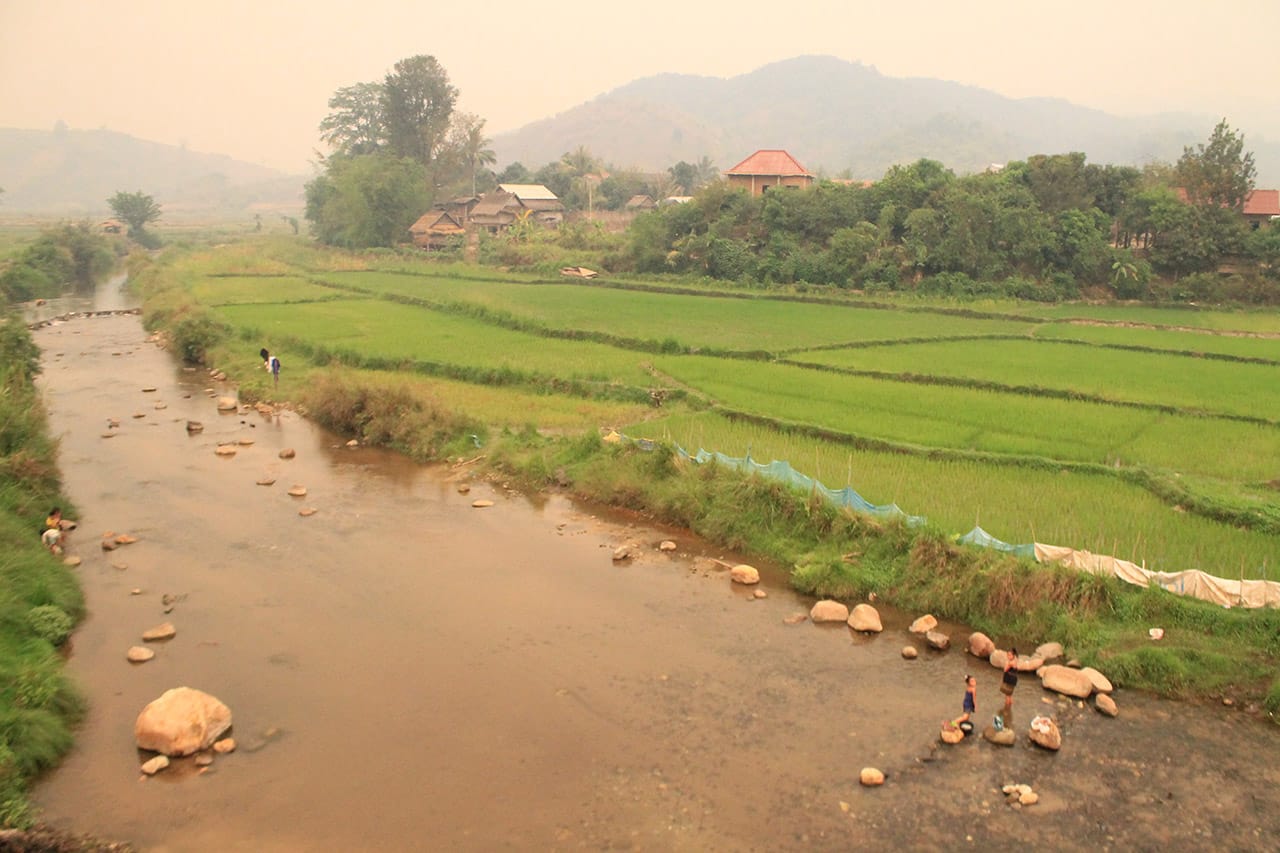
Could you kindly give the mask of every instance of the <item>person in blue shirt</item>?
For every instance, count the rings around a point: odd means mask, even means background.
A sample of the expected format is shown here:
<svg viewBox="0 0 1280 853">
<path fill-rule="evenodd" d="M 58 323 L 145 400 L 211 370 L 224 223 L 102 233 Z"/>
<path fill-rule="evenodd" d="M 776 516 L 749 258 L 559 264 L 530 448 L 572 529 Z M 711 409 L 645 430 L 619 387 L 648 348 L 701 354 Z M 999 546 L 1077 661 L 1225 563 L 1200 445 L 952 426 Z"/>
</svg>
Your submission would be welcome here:
<svg viewBox="0 0 1280 853">
<path fill-rule="evenodd" d="M 944 722 L 944 728 L 951 730 L 958 728 L 964 723 L 969 721 L 976 712 L 976 677 L 966 674 L 965 679 L 966 687 L 962 703 L 962 715 L 952 720 Z"/>
</svg>

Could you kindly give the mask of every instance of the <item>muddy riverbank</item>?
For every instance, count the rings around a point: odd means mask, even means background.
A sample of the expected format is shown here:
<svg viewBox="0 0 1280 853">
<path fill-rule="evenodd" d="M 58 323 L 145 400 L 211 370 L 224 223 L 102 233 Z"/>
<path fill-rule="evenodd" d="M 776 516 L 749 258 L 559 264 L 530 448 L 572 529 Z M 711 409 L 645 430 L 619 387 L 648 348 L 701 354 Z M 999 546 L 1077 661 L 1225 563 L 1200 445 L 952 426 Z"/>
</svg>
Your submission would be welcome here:
<svg viewBox="0 0 1280 853">
<path fill-rule="evenodd" d="M 45 390 L 68 491 L 82 512 L 74 541 L 90 614 L 74 638 L 69 668 L 92 702 L 76 748 L 34 793 L 44 818 L 55 827 L 132 841 L 144 850 L 532 849 L 811 850 L 883 845 L 906 849 L 1187 849 L 1193 845 L 1268 850 L 1280 834 L 1280 733 L 1232 711 L 1157 701 L 1120 691 L 1118 719 L 1057 699 L 1026 678 L 1017 696 L 1018 745 L 1007 749 L 971 740 L 954 747 L 937 745 L 938 721 L 958 712 L 965 671 L 979 675 L 979 719 L 996 710 L 998 672 L 956 650 L 901 659 L 911 615 L 882 610 L 887 630 L 876 638 L 785 619 L 813 604 L 789 591 L 783 571 L 765 569 L 764 600 L 735 586 L 704 557 L 738 560 L 679 531 L 654 529 L 556 496 L 521 495 L 486 480 L 459 494 L 460 471 L 419 466 L 377 449 L 353 448 L 292 414 L 217 413 L 212 395 L 232 393 L 148 342 L 136 316 L 73 319 L 40 329 Z M 179 683 L 212 692 L 232 707 L 238 750 L 202 772 L 189 760 L 143 782 L 131 726 L 142 705 Z M 179 631 L 148 664 L 130 665 L 124 654 L 146 628 L 167 619 Z M 1065 738 L 1054 755 L 1026 743 L 1025 724 L 1043 710 L 1056 713 Z M 997 789 L 1011 781 L 1034 785 L 1041 802 L 1023 809 L 1006 805 Z M 102 532 L 132 533 L 140 541 L 106 553 L 97 543 Z M 870 764 L 890 774 L 883 788 L 862 789 L 857 772 Z M 613 548 L 636 542 L 638 558 L 614 564 Z M 241 442 L 234 457 L 214 454 L 218 443 Z M 670 556 L 655 549 L 663 538 L 679 543 Z"/>
</svg>

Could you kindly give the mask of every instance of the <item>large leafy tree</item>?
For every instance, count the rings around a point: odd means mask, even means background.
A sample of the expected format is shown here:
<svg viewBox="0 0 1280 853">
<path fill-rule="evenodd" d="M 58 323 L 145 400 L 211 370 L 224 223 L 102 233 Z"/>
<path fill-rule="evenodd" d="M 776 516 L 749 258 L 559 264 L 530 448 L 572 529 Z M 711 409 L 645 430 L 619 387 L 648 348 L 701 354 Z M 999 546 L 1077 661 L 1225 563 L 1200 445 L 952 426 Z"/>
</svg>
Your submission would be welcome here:
<svg viewBox="0 0 1280 853">
<path fill-rule="evenodd" d="M 118 191 L 107 201 L 114 214 L 128 225 L 131 234 L 144 231 L 146 225 L 159 219 L 162 211 L 160 205 L 156 203 L 153 197 L 140 191 L 130 193 Z"/>
<path fill-rule="evenodd" d="M 1185 190 L 1190 201 L 1197 206 L 1210 207 L 1224 207 L 1239 211 L 1243 208 L 1244 199 L 1253 190 L 1256 173 L 1253 154 L 1244 150 L 1244 137 L 1229 126 L 1224 118 L 1214 129 L 1207 144 L 1186 147 L 1175 168 L 1176 179 Z"/>
<path fill-rule="evenodd" d="M 432 55 L 419 55 L 398 61 L 384 80 L 382 108 L 388 148 L 396 156 L 410 158 L 424 166 L 430 166 L 445 140 L 459 91 L 451 85 L 447 72 Z"/>
<path fill-rule="evenodd" d="M 374 153 L 382 147 L 386 138 L 386 127 L 383 113 L 384 85 L 380 83 L 359 83 L 338 89 L 330 99 L 328 105 L 331 111 L 320 124 L 321 137 L 338 155 L 347 156 Z"/>
<path fill-rule="evenodd" d="M 409 158 L 397 158 L 382 153 L 330 159 L 326 172 L 308 183 L 306 189 L 306 217 L 312 222 L 317 238 L 326 243 L 351 248 L 388 247 L 407 240 L 407 228 L 431 205 L 425 167 Z"/>
</svg>

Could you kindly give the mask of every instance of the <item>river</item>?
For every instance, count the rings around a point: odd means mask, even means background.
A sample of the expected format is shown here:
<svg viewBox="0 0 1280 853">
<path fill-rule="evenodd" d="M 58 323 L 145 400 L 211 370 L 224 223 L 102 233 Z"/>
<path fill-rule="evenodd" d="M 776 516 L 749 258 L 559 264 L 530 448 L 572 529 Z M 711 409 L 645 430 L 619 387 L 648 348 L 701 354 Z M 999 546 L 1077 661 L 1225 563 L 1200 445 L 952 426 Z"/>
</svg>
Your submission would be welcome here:
<svg viewBox="0 0 1280 853">
<path fill-rule="evenodd" d="M 1041 710 L 1056 713 L 1065 737 L 1061 752 L 1047 753 L 1025 741 L 1006 749 L 971 738 L 954 748 L 937 744 L 938 721 L 958 713 L 966 671 L 979 676 L 979 720 L 995 712 L 999 673 L 962 652 L 967 628 L 943 623 L 959 646 L 944 654 L 925 649 L 905 631 L 912 615 L 881 608 L 886 631 L 873 637 L 786 619 L 814 603 L 790 591 L 782 569 L 764 566 L 763 599 L 732 583 L 710 558 L 742 560 L 679 530 L 666 530 L 555 495 L 529 495 L 445 466 L 421 466 L 379 449 L 355 447 L 290 412 L 218 414 L 213 395 L 235 393 L 148 341 L 137 315 L 75 318 L 39 328 L 45 394 L 68 492 L 81 516 L 69 550 L 78 556 L 89 615 L 73 637 L 68 668 L 91 702 L 74 750 L 33 792 L 43 819 L 56 828 L 130 841 L 147 851 L 522 850 L 832 850 L 880 846 L 902 849 L 1276 849 L 1280 824 L 1280 731 L 1231 708 L 1185 705 L 1118 690 L 1116 720 L 1052 696 L 1024 677 L 1015 706 L 1020 729 Z M 140 777 L 131 724 L 143 705 L 178 684 L 206 690 L 231 706 L 238 749 L 204 770 L 185 758 L 153 778 Z M 124 659 L 145 629 L 172 620 L 178 633 L 141 666 Z M 1041 797 L 1035 806 L 1009 807 L 998 790 L 1005 783 L 1030 783 Z M 103 532 L 130 533 L 140 541 L 107 553 L 98 546 Z M 858 786 L 861 767 L 877 766 L 890 776 L 880 789 Z M 96 310 L 128 307 L 128 296 L 95 297 Z M 637 557 L 615 564 L 613 548 L 633 542 Z M 218 442 L 244 441 L 232 458 L 214 455 Z M 918 660 L 904 661 L 900 649 L 915 642 Z M 665 538 L 679 545 L 670 555 L 656 549 Z"/>
</svg>

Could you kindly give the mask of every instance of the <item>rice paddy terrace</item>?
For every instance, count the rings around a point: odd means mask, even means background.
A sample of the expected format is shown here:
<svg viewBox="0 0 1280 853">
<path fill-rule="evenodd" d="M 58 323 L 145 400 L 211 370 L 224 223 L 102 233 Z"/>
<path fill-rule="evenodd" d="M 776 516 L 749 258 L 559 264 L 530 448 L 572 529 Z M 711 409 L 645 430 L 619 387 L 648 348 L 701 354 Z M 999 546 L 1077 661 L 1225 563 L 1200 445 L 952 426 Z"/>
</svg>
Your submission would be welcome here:
<svg viewBox="0 0 1280 853">
<path fill-rule="evenodd" d="M 836 489 L 849 484 L 874 504 L 894 503 L 947 532 L 961 533 L 978 524 L 1005 542 L 1047 542 L 1112 554 L 1164 571 L 1199 569 L 1222 577 L 1280 578 L 1280 314 L 1127 306 L 877 301 L 852 295 L 781 294 L 646 281 L 550 281 L 483 268 L 435 265 L 394 256 L 358 257 L 263 241 L 189 253 L 170 263 L 190 294 L 236 330 L 248 366 L 262 342 L 285 359 L 287 381 L 329 364 L 382 373 L 425 389 L 440 403 L 500 430 L 528 427 L 565 434 L 611 427 L 629 435 L 766 461 L 780 459 Z"/>
</svg>

